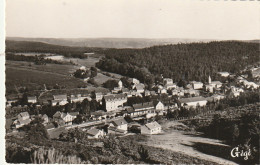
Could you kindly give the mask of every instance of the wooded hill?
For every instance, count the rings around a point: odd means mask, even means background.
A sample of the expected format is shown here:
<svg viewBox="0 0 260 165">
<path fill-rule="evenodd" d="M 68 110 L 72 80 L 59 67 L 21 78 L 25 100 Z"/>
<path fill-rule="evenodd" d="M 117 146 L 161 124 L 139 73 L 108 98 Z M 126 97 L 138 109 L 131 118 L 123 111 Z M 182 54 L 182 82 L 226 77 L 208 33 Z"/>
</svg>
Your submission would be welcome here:
<svg viewBox="0 0 260 165">
<path fill-rule="evenodd" d="M 156 76 L 163 74 L 163 76 L 173 78 L 174 81 L 178 81 L 181 79 L 189 80 L 206 81 L 209 75 L 214 78 L 219 71 L 225 71 L 233 73 L 237 73 L 249 65 L 253 65 L 259 61 L 259 43 L 250 43 L 235 41 L 223 41 L 219 42 L 215 41 L 214 42 L 204 43 L 198 43 L 182 44 L 161 46 L 157 46 L 141 49 L 108 49 L 104 51 L 106 58 L 102 59 L 97 65 L 100 69 L 121 74 L 126 76 L 139 78 L 141 81 L 147 77 L 150 83 L 151 75 Z"/>
<path fill-rule="evenodd" d="M 92 52 L 97 52 L 103 49 L 101 48 L 81 47 L 74 47 L 66 46 L 54 45 L 40 42 L 24 41 L 15 41 L 7 40 L 6 43 L 6 52 L 14 52 L 25 53 L 29 52 L 42 53 L 51 53 L 56 54 L 63 55 L 66 57 L 84 58 L 88 57 L 83 53 Z"/>
</svg>

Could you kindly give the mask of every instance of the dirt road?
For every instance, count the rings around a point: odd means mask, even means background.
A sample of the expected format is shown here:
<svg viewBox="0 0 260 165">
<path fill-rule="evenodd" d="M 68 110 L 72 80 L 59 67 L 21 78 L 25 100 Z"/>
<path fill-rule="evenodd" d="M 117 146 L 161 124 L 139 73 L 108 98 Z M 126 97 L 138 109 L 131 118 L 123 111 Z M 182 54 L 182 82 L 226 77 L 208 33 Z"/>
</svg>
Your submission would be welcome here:
<svg viewBox="0 0 260 165">
<path fill-rule="evenodd" d="M 216 139 L 202 138 L 204 137 L 188 134 L 184 133 L 186 132 L 171 129 L 167 129 L 170 127 L 179 124 L 177 125 L 181 124 L 177 122 L 171 122 L 171 126 L 167 125 L 163 125 L 164 131 L 164 133 L 159 135 L 150 135 L 148 136 L 148 140 L 144 143 L 147 145 L 162 148 L 171 150 L 176 152 L 181 153 L 202 159 L 218 163 L 219 164 L 223 164 L 228 165 L 235 164 L 237 163 L 219 157 L 203 153 L 203 152 L 198 151 L 194 145 L 195 144 L 199 145 L 202 144 L 210 145 L 220 147 L 226 147 L 226 145 L 222 144 L 221 141 L 215 140 Z"/>
</svg>

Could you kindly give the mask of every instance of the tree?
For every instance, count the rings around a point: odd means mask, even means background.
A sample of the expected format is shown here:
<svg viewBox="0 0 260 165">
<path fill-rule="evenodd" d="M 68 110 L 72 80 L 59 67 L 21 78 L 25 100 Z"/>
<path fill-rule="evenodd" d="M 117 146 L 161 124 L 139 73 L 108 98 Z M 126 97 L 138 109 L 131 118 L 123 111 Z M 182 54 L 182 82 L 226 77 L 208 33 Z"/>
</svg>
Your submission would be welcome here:
<svg viewBox="0 0 260 165">
<path fill-rule="evenodd" d="M 49 135 L 45 127 L 42 123 L 43 123 L 43 120 L 41 118 L 37 117 L 32 121 L 31 122 L 28 127 L 27 137 L 29 140 L 38 141 L 44 141 L 49 139 Z"/>
<path fill-rule="evenodd" d="M 115 88 L 116 87 L 118 87 L 118 82 L 115 80 L 108 80 L 104 83 L 103 82 L 103 86 L 106 88 L 107 88 L 111 90 Z"/>
</svg>

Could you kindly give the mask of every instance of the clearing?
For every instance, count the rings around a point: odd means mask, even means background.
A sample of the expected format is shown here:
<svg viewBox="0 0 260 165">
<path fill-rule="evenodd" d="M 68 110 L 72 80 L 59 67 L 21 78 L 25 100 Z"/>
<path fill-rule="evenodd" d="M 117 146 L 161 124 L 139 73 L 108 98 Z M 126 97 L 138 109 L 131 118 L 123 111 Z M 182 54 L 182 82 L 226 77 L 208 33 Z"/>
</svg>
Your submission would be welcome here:
<svg viewBox="0 0 260 165">
<path fill-rule="evenodd" d="M 192 134 L 187 134 L 187 132 L 175 130 L 174 130 L 170 128 L 178 125 L 182 125 L 184 127 L 186 126 L 181 123 L 177 122 L 167 122 L 162 125 L 164 132 L 164 133 L 157 135 L 148 135 L 147 141 L 145 141 L 141 142 L 149 146 L 157 147 L 170 150 L 187 155 L 201 159 L 202 159 L 220 164 L 236 164 L 236 163 L 221 157 L 220 155 L 222 155 L 223 151 L 227 151 L 228 146 L 224 144 L 220 141 L 218 140 L 201 137 L 200 135 Z M 210 149 L 215 151 L 209 151 L 207 154 L 207 149 Z M 227 157 L 230 155 L 226 155 Z"/>
</svg>

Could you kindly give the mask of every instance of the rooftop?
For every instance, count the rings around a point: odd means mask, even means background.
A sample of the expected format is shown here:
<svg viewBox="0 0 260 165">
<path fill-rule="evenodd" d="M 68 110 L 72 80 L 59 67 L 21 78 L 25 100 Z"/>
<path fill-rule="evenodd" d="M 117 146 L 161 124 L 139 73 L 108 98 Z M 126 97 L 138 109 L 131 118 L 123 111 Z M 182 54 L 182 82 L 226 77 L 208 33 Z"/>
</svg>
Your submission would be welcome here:
<svg viewBox="0 0 260 165">
<path fill-rule="evenodd" d="M 183 103 L 192 102 L 202 101 L 206 101 L 206 98 L 202 97 L 193 97 L 189 98 L 183 98 L 179 99 L 179 102 Z"/>
<path fill-rule="evenodd" d="M 151 130 L 152 129 L 158 128 L 162 126 L 155 121 L 150 123 L 145 124 L 146 127 Z"/>
</svg>

